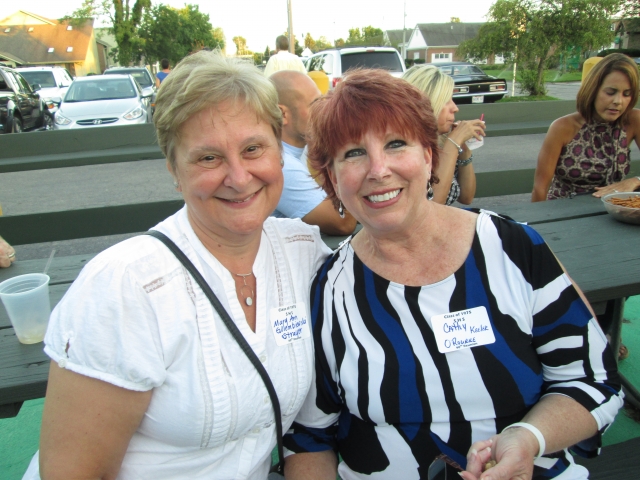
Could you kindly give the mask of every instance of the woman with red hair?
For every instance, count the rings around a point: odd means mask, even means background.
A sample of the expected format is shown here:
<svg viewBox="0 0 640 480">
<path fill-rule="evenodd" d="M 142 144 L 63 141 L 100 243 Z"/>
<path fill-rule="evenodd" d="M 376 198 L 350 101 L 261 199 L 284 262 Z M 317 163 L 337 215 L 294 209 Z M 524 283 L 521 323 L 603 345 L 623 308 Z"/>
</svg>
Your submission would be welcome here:
<svg viewBox="0 0 640 480">
<path fill-rule="evenodd" d="M 340 209 L 346 208 L 362 225 L 362 230 L 348 240 L 322 265 L 311 287 L 311 313 L 315 355 L 315 382 L 286 439 L 286 479 L 336 479 L 336 470 L 343 479 L 433 479 L 440 469 L 460 469 L 465 480 L 492 478 L 587 478 L 587 470 L 575 464 L 567 448 L 573 445 L 580 451 L 598 452 L 599 436 L 613 420 L 622 403 L 615 360 L 591 311 L 540 236 L 534 230 L 485 211 L 473 212 L 429 202 L 425 194 L 429 184 L 437 181 L 433 173 L 438 164 L 437 125 L 428 99 L 413 86 L 378 69 L 350 73 L 337 88 L 311 106 L 309 158 L 324 179 L 324 188 Z"/>
</svg>

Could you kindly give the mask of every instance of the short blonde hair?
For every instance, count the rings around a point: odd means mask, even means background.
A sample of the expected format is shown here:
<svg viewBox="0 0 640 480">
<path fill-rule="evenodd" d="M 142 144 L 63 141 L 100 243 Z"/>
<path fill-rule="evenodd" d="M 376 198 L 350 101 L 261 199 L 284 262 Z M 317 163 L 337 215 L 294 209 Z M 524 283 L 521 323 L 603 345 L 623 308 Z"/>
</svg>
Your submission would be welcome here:
<svg viewBox="0 0 640 480">
<path fill-rule="evenodd" d="M 624 54 L 615 53 L 606 56 L 594 66 L 584 79 L 577 95 L 577 110 L 587 122 L 591 122 L 595 114 L 595 100 L 605 78 L 615 70 L 625 75 L 629 81 L 631 92 L 631 99 L 627 108 L 618 119 L 617 122 L 625 126 L 628 122 L 630 113 L 633 109 L 638 101 L 639 75 L 637 66 L 633 60 Z"/>
<path fill-rule="evenodd" d="M 158 143 L 163 153 L 174 169 L 175 167 L 175 148 L 179 139 L 181 126 L 191 117 L 204 109 L 226 102 L 241 102 L 255 113 L 258 119 L 264 121 L 271 126 L 279 143 L 281 139 L 282 125 L 282 115 L 278 105 L 278 96 L 273 84 L 253 65 L 223 56 L 218 52 L 201 51 L 183 59 L 171 72 L 162 83 L 157 95 L 154 119 Z"/>
<path fill-rule="evenodd" d="M 414 65 L 404 73 L 402 78 L 423 92 L 430 100 L 434 115 L 437 119 L 443 107 L 453 97 L 454 82 L 452 78 L 441 71 L 437 66 L 431 65 Z"/>
</svg>

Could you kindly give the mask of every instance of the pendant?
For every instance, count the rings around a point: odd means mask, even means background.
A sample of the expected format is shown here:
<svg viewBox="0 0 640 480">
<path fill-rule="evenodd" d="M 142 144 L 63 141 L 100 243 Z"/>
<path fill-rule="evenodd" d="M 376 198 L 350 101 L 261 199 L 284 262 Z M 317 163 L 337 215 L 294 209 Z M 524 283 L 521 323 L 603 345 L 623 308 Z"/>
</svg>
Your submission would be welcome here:
<svg viewBox="0 0 640 480">
<path fill-rule="evenodd" d="M 253 301 L 251 297 L 247 297 L 245 300 L 246 305 L 248 306 L 252 306 L 253 302 Z"/>
</svg>

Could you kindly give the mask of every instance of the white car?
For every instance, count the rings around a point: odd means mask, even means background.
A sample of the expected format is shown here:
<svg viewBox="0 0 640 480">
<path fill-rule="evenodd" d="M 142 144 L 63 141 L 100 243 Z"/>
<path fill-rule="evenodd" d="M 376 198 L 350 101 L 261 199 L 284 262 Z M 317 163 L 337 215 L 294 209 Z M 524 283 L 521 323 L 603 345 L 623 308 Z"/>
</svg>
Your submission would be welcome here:
<svg viewBox="0 0 640 480">
<path fill-rule="evenodd" d="M 54 114 L 72 82 L 73 79 L 67 70 L 61 67 L 20 67 L 17 71 L 24 77 L 35 91 L 36 89 L 47 106 L 50 113 Z"/>
<path fill-rule="evenodd" d="M 397 50 L 391 47 L 346 47 L 342 48 L 326 50 L 312 55 L 306 62 L 307 71 L 323 71 L 329 78 L 329 89 L 335 88 L 338 82 L 342 80 L 343 76 L 349 69 L 356 68 L 374 68 L 388 70 L 393 76 L 401 77 L 406 69 L 405 64 Z"/>
<path fill-rule="evenodd" d="M 67 92 L 55 116 L 54 130 L 89 127 L 139 124 L 151 122 L 150 90 L 143 92 L 138 83 L 129 75 L 101 75 L 76 78 Z"/>
</svg>

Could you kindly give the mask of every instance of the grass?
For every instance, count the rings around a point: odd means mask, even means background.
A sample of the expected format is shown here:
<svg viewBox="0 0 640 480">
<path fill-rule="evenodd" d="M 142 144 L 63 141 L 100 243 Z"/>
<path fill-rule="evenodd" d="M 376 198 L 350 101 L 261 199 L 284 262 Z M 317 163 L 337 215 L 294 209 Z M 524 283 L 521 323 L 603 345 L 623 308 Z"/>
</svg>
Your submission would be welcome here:
<svg viewBox="0 0 640 480">
<path fill-rule="evenodd" d="M 562 74 L 557 70 L 549 70 L 545 72 L 545 82 L 572 82 L 581 81 L 582 77 L 582 72 L 570 72 Z M 479 66 L 487 74 L 510 81 L 513 80 L 513 67 L 502 66 L 498 68 L 487 68 L 487 66 Z M 521 79 L 519 73 L 516 76 L 518 81 Z"/>
</svg>

